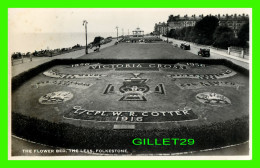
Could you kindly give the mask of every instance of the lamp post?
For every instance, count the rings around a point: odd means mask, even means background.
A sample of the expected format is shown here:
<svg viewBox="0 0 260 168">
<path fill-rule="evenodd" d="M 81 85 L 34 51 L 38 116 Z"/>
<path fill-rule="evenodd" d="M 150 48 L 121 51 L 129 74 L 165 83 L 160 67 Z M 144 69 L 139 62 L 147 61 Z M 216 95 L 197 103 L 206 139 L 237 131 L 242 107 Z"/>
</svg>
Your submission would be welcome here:
<svg viewBox="0 0 260 168">
<path fill-rule="evenodd" d="M 88 54 L 88 50 L 87 37 L 87 23 L 88 23 L 85 19 L 83 22 L 83 27 L 85 24 L 85 29 L 86 41 L 86 45 L 85 54 Z"/>
<path fill-rule="evenodd" d="M 118 40 L 118 28 L 120 27 L 116 26 L 117 32 L 117 42 Z"/>
<path fill-rule="evenodd" d="M 169 33 L 168 32 L 168 28 L 169 24 L 168 23 L 166 24 L 167 28 L 167 36 L 166 34 L 167 38 L 167 44 L 168 42 L 168 37 Z"/>
</svg>

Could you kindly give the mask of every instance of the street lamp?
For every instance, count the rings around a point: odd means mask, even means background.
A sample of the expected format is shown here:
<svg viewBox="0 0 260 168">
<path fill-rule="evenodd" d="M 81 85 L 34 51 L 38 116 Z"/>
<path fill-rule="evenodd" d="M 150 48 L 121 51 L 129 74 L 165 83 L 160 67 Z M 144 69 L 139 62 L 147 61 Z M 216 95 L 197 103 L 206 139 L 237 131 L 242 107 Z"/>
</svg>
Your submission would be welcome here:
<svg viewBox="0 0 260 168">
<path fill-rule="evenodd" d="M 117 32 L 117 42 L 118 40 L 118 28 L 120 27 L 116 26 Z"/>
<path fill-rule="evenodd" d="M 168 35 L 169 37 L 168 28 L 169 24 L 167 23 L 166 27 L 167 25 L 167 36 L 166 34 L 167 38 L 167 44 L 168 42 Z"/>
<path fill-rule="evenodd" d="M 85 20 L 83 20 L 83 27 L 85 24 L 85 29 L 86 41 L 86 45 L 85 54 L 88 54 L 88 50 L 87 37 L 87 23 L 89 23 Z"/>
</svg>

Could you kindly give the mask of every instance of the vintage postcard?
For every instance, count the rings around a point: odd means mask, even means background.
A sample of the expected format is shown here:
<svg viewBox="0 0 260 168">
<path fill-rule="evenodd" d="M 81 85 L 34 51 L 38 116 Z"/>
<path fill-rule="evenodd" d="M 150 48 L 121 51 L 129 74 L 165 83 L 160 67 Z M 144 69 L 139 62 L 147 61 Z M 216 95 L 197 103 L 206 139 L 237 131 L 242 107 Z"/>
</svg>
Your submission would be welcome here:
<svg viewBox="0 0 260 168">
<path fill-rule="evenodd" d="M 252 148 L 251 73 L 252 10 L 247 8 L 188 8 L 52 8 L 8 8 L 8 34 L 10 95 L 9 106 L 9 159 L 86 159 L 90 160 L 103 159 L 115 160 L 148 159 L 175 160 L 180 159 L 252 159 Z"/>
</svg>

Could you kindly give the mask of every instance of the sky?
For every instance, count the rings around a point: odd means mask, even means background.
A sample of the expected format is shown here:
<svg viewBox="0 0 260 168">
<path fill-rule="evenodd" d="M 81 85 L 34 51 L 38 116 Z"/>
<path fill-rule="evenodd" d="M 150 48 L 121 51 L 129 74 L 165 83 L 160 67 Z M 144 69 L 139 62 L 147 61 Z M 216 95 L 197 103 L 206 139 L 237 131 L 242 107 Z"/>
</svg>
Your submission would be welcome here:
<svg viewBox="0 0 260 168">
<path fill-rule="evenodd" d="M 87 20 L 88 24 L 87 25 L 88 32 L 115 32 L 118 25 L 120 33 L 128 34 L 128 29 L 131 35 L 131 33 L 135 28 L 140 27 L 145 33 L 149 33 L 153 31 L 155 23 L 166 22 L 169 15 L 186 15 L 190 16 L 194 14 L 198 16 L 201 14 L 205 15 L 210 14 L 214 15 L 217 14 L 249 14 L 251 17 L 251 9 L 243 8 L 209 8 L 211 9 L 203 8 L 129 8 L 57 8 L 9 8 L 8 13 L 8 27 L 9 33 L 61 33 L 80 32 L 84 32 L 83 20 Z"/>
</svg>

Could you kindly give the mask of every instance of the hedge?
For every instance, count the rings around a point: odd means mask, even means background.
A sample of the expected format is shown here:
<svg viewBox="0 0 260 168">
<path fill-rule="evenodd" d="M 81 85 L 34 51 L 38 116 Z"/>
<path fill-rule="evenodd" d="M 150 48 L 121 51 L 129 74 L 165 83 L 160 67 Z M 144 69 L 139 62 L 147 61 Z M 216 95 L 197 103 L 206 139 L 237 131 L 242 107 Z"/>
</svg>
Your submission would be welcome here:
<svg viewBox="0 0 260 168">
<path fill-rule="evenodd" d="M 149 130 L 121 130 L 103 129 L 103 130 L 85 127 L 79 127 L 66 123 L 54 123 L 44 120 L 34 118 L 13 112 L 12 115 L 12 133 L 17 136 L 36 142 L 53 146 L 74 149 L 127 149 L 130 153 L 135 154 L 145 153 L 145 151 L 149 152 L 158 153 L 177 152 L 190 151 L 220 147 L 244 142 L 249 139 L 249 121 L 248 116 L 246 116 L 220 123 L 212 123 L 207 125 L 188 127 L 180 126 L 173 129 L 161 130 L 157 129 Z M 189 145 L 183 146 L 179 145 L 161 146 L 143 146 L 145 145 L 136 146 L 131 143 L 134 138 L 148 138 L 152 140 L 156 138 L 161 140 L 163 138 L 179 138 L 194 139 L 195 144 L 190 146 Z"/>
</svg>

